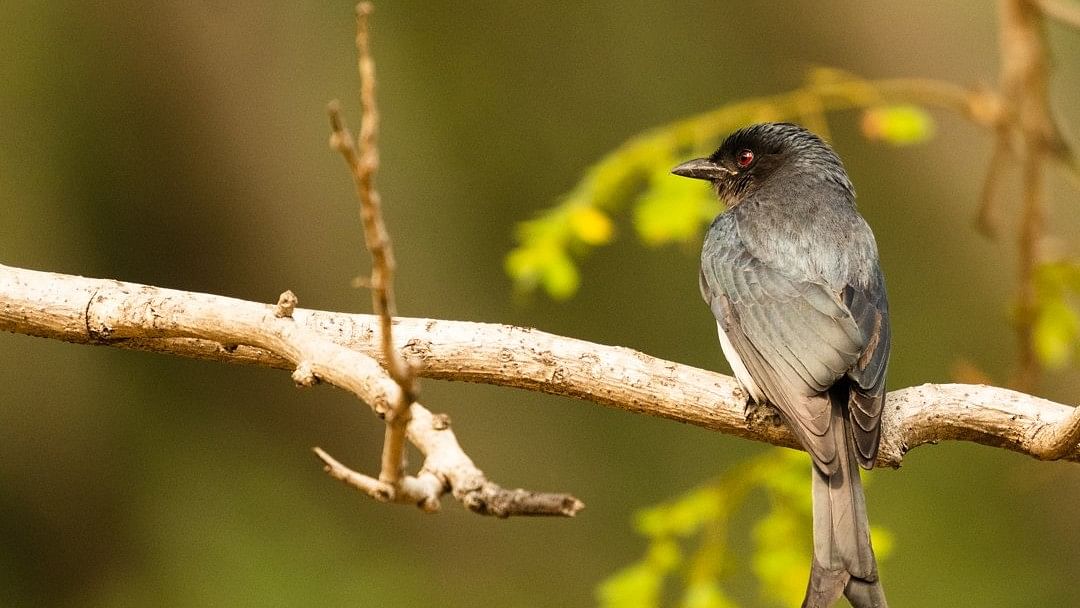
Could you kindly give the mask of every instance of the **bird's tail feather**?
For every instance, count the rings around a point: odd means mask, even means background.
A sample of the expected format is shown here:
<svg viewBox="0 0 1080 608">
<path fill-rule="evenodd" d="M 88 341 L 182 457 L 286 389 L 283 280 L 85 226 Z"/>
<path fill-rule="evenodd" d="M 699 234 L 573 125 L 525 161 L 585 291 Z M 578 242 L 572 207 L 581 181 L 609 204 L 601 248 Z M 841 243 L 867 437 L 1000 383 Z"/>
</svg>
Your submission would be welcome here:
<svg viewBox="0 0 1080 608">
<path fill-rule="evenodd" d="M 843 403 L 835 397 L 832 401 L 832 417 L 830 434 L 835 442 L 838 464 L 835 472 L 831 475 L 822 472 L 817 465 L 813 466 L 812 481 L 814 553 L 811 573 L 803 608 L 827 608 L 844 593 L 854 608 L 888 608 L 878 576 L 876 563 L 870 540 L 869 526 L 858 464 Z"/>
</svg>

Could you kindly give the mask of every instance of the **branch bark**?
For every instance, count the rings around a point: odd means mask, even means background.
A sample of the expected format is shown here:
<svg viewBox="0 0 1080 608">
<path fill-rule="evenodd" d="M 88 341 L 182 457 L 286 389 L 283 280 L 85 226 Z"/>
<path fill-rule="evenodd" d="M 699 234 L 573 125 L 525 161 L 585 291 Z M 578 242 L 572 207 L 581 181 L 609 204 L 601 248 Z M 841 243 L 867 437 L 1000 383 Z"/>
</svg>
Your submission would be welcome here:
<svg viewBox="0 0 1080 608">
<path fill-rule="evenodd" d="M 431 319 L 394 318 L 395 347 L 406 360 L 422 360 L 421 375 L 433 378 L 503 385 L 581 399 L 627 411 L 666 418 L 765 443 L 797 448 L 794 437 L 770 408 L 745 409 L 746 400 L 732 377 L 656 358 L 624 347 L 600 345 L 522 327 Z M 0 266 L 0 330 L 85 344 L 97 344 L 211 360 L 292 369 L 296 364 L 241 332 L 223 333 L 208 327 L 273 316 L 274 306 L 225 297 Z M 924 444 L 957 439 L 1007 449 L 1039 458 L 1080 462 L 1080 409 L 1006 389 L 980 385 L 930 384 L 888 393 L 878 465 L 898 467 L 907 451 Z M 378 316 L 336 313 L 296 308 L 291 314 L 295 324 L 349 350 L 375 358 L 382 357 Z M 463 487 L 474 489 L 463 502 L 485 495 L 464 473 L 455 477 L 447 466 L 437 465 L 456 496 Z M 408 438 L 423 442 L 413 425 L 439 426 L 431 413 L 414 405 Z M 372 403 L 384 411 L 398 387 L 385 373 Z"/>
</svg>

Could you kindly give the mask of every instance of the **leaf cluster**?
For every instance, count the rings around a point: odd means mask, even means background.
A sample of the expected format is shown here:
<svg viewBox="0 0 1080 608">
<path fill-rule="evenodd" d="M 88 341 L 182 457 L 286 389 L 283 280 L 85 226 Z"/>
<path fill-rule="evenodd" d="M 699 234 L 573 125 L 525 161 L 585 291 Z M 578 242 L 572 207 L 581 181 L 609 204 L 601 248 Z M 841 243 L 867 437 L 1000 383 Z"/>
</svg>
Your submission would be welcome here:
<svg viewBox="0 0 1080 608">
<path fill-rule="evenodd" d="M 1075 306 L 1080 295 L 1080 264 L 1067 261 L 1056 261 L 1040 264 L 1035 271 L 1035 305 L 1032 338 L 1036 354 L 1044 365 L 1050 368 L 1059 369 L 1067 365 L 1080 350 L 1080 317 Z"/>
<path fill-rule="evenodd" d="M 931 117 L 921 106 L 891 102 L 870 83 L 837 70 L 817 69 L 804 87 L 779 95 L 740 102 L 665 125 L 633 137 L 586 170 L 582 179 L 558 204 L 519 225 L 516 232 L 517 246 L 506 256 L 505 269 L 519 291 L 530 292 L 540 289 L 556 300 L 570 298 L 580 286 L 579 260 L 594 248 L 609 244 L 615 236 L 614 216 L 628 212 L 639 241 L 650 246 L 695 243 L 708 223 L 724 209 L 711 190 L 701 183 L 672 176 L 669 170 L 682 161 L 711 152 L 728 133 L 749 124 L 765 121 L 799 121 L 827 138 L 826 112 L 854 108 L 863 110 L 861 127 L 865 137 L 895 145 L 912 145 L 933 136 L 934 126 Z"/>
<path fill-rule="evenodd" d="M 670 604 L 684 608 L 734 608 L 739 606 L 730 589 L 743 578 L 753 577 L 761 603 L 768 605 L 796 605 L 802 598 L 809 570 L 812 516 L 808 457 L 804 453 L 776 447 L 724 474 L 712 482 L 659 505 L 646 508 L 635 514 L 635 529 L 649 541 L 643 557 L 601 582 L 596 592 L 601 608 L 656 608 Z M 732 553 L 732 537 L 737 534 L 738 513 L 756 504 L 749 498 L 763 493 L 767 505 L 763 513 L 755 513 L 750 533 L 753 552 L 749 570 L 739 567 L 748 561 Z M 892 538 L 884 529 L 872 528 L 872 536 L 878 559 L 886 557 L 892 548 Z"/>
</svg>

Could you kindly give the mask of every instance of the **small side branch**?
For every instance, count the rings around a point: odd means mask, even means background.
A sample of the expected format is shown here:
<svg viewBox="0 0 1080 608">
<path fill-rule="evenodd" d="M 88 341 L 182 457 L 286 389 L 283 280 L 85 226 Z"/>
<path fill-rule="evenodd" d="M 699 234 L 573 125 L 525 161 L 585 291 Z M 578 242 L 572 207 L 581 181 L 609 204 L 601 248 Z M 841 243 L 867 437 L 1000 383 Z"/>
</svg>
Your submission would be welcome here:
<svg viewBox="0 0 1080 608">
<path fill-rule="evenodd" d="M 1047 159 L 1056 158 L 1064 161 L 1075 170 L 1075 161 L 1052 112 L 1049 94 L 1050 63 L 1043 20 L 1047 16 L 1067 19 L 1071 13 L 1061 3 L 1033 0 L 1000 0 L 999 44 L 1002 56 L 1000 82 L 1003 110 L 995 126 L 997 139 L 993 163 L 988 176 L 980 218 L 987 227 L 991 222 L 993 188 L 1009 136 L 1014 136 L 1022 142 L 1020 153 L 1022 200 L 1017 241 L 1018 247 L 1016 332 L 1019 349 L 1019 361 L 1013 384 L 1022 390 L 1032 390 L 1038 383 L 1043 369 L 1035 350 L 1033 335 L 1037 318 L 1038 298 L 1035 276 L 1037 265 L 1044 261 L 1042 247 L 1046 231 L 1045 221 L 1046 211 L 1043 188 L 1043 174 Z"/>
<path fill-rule="evenodd" d="M 400 387 L 400 397 L 385 417 L 387 423 L 379 479 L 392 487 L 397 486 L 404 473 L 405 431 L 410 415 L 410 407 L 417 399 L 418 387 L 412 367 L 393 349 L 392 318 L 396 311 L 393 287 L 395 263 L 390 236 L 383 221 L 380 196 L 373 182 L 379 166 L 378 139 L 379 116 L 376 99 L 375 63 L 370 51 L 369 19 L 374 9 L 370 2 L 361 2 L 356 9 L 357 16 L 356 41 L 362 113 L 360 135 L 356 144 L 347 128 L 338 103 L 333 101 L 328 108 L 331 124 L 330 146 L 344 157 L 355 183 L 366 246 L 372 258 L 370 285 L 373 309 L 379 318 L 384 364 L 390 376 Z"/>
<path fill-rule="evenodd" d="M 1073 1 L 1065 0 L 1035 0 L 1035 4 L 1040 8 L 1045 15 L 1069 27 L 1080 30 L 1080 5 Z"/>
<path fill-rule="evenodd" d="M 1009 141 L 1010 133 L 1008 127 L 1000 123 L 995 129 L 995 142 L 989 165 L 980 194 L 978 211 L 976 221 L 976 226 L 986 237 L 995 238 L 999 236 L 1001 224 L 1000 211 L 997 198 L 998 188 L 1003 172 L 1008 165 L 1011 150 Z"/>
</svg>

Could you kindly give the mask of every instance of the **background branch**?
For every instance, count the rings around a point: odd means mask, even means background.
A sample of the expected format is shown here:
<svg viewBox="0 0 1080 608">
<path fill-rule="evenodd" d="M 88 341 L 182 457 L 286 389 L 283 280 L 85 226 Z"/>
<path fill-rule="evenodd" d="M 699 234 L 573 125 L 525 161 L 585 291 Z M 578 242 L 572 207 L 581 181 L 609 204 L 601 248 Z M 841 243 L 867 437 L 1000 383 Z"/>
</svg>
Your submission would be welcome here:
<svg viewBox="0 0 1080 608">
<path fill-rule="evenodd" d="M 530 329 L 504 325 L 440 320 L 397 318 L 395 322 L 395 349 L 406 358 L 423 360 L 422 375 L 440 379 L 488 383 L 578 398 L 629 411 L 681 421 L 724 433 L 781 446 L 797 447 L 793 436 L 769 407 L 744 411 L 746 399 L 731 377 L 660 359 L 627 348 L 600 345 Z M 273 313 L 273 306 L 224 297 L 0 266 L 0 330 L 87 344 L 100 344 L 213 360 L 292 369 L 291 362 L 238 333 L 222 334 L 200 328 L 199 324 L 216 319 L 215 323 Z M 961 439 L 1042 458 L 1080 462 L 1080 410 L 1012 390 L 979 385 L 945 384 L 911 387 L 888 393 L 878 465 L 899 466 L 906 452 L 922 444 Z M 374 357 L 381 356 L 377 316 L 295 309 L 294 322 L 335 343 Z M 398 387 L 388 379 L 370 403 L 388 404 Z M 104 318 L 96 303 L 101 297 L 114 301 Z M 460 478 L 450 478 L 455 497 L 461 487 L 473 487 Z M 416 422 L 418 407 L 414 405 L 412 425 L 435 425 L 429 417 Z M 473 497 L 485 495 L 483 490 L 474 490 Z M 228 349 L 224 344 L 245 345 Z"/>
<path fill-rule="evenodd" d="M 1067 159 L 1073 158 L 1051 112 L 1049 97 L 1049 69 L 1047 45 L 1042 22 L 1046 4 L 1025 0 L 1001 0 L 999 43 L 1001 50 L 1000 84 L 1004 110 L 996 131 L 998 140 L 995 156 L 999 156 L 1006 139 L 1012 132 L 1023 144 L 1021 150 L 1021 178 L 1022 196 L 1018 237 L 1017 300 L 1018 308 L 1015 322 L 1019 349 L 1018 366 L 1012 384 L 1022 390 L 1032 390 L 1038 384 L 1043 368 L 1035 351 L 1034 330 L 1037 315 L 1038 299 L 1035 275 L 1037 265 L 1044 261 L 1041 248 L 1045 235 L 1045 204 L 1042 185 L 1044 168 L 1047 158 L 1052 155 Z M 993 162 L 987 177 L 986 197 L 993 197 L 992 182 L 996 180 L 998 167 Z M 983 210 L 991 209 L 992 204 L 988 199 L 983 200 Z"/>
<path fill-rule="evenodd" d="M 1054 19 L 1065 25 L 1076 29 L 1080 29 L 1080 5 L 1073 1 L 1067 0 L 1035 0 L 1035 4 L 1042 10 L 1045 15 Z"/>
</svg>

